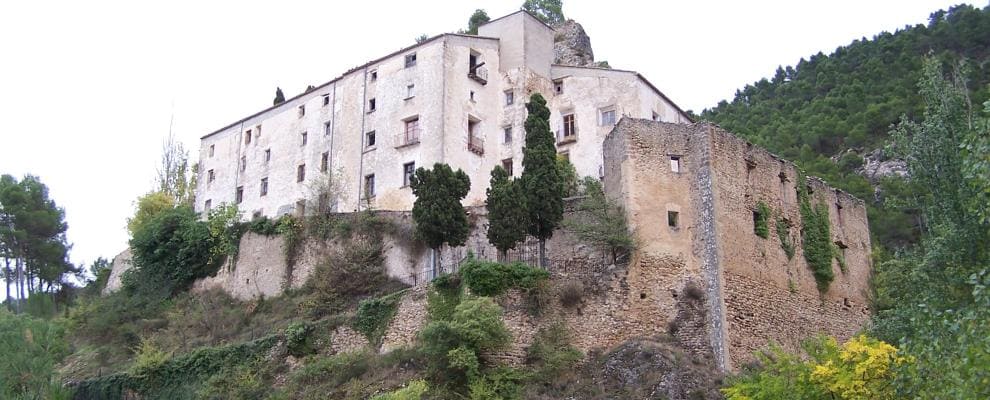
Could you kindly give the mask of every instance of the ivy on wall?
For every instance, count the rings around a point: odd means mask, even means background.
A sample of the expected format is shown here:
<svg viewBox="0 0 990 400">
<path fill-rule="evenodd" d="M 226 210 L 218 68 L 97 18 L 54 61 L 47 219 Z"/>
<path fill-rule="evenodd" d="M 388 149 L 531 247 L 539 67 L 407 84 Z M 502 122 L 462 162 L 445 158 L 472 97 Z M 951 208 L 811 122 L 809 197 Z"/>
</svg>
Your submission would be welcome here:
<svg viewBox="0 0 990 400">
<path fill-rule="evenodd" d="M 798 181 L 803 183 L 798 185 L 798 194 L 802 224 L 802 243 L 804 256 L 815 277 L 818 289 L 823 293 L 827 290 L 834 277 L 834 273 L 832 269 L 832 263 L 835 253 L 834 247 L 831 241 L 831 237 L 828 208 L 823 204 L 813 205 L 810 200 L 807 185 L 807 178 Z"/>
</svg>

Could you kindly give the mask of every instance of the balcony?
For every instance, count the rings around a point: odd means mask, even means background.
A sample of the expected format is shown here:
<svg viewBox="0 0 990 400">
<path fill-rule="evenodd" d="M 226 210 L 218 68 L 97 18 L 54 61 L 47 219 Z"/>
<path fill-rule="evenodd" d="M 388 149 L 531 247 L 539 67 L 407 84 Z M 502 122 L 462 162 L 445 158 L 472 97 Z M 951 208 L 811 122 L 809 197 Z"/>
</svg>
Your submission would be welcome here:
<svg viewBox="0 0 990 400">
<path fill-rule="evenodd" d="M 469 68 L 467 76 L 483 85 L 486 85 L 488 78 L 487 69 L 481 66 L 483 63 Z"/>
<path fill-rule="evenodd" d="M 417 128 L 408 128 L 403 132 L 396 136 L 395 141 L 395 147 L 398 148 L 414 145 L 420 143 L 420 130 L 417 126 Z"/>
<path fill-rule="evenodd" d="M 567 131 L 565 130 L 558 130 L 556 133 L 557 141 L 557 145 L 562 145 L 571 143 L 576 142 L 578 137 L 576 130 Z"/>
<path fill-rule="evenodd" d="M 469 135 L 467 144 L 468 150 L 480 156 L 484 155 L 484 142 L 482 138 L 473 135 Z"/>
</svg>

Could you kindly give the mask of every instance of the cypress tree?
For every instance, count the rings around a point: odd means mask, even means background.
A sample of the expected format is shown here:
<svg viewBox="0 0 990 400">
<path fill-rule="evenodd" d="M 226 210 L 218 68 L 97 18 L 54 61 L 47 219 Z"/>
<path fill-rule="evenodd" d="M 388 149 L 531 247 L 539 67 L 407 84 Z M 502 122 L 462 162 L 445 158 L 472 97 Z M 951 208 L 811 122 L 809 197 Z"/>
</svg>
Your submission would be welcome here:
<svg viewBox="0 0 990 400">
<path fill-rule="evenodd" d="M 487 191 L 487 207 L 489 224 L 487 235 L 489 242 L 499 250 L 501 258 L 505 259 L 508 250 L 515 248 L 516 244 L 525 239 L 528 220 L 528 213 L 526 209 L 522 186 L 519 181 L 509 178 L 507 171 L 500 166 L 496 166 L 491 173 L 490 187 Z"/>
<path fill-rule="evenodd" d="M 545 240 L 551 237 L 563 218 L 563 185 L 557 166 L 555 140 L 549 124 L 550 111 L 546 106 L 546 100 L 537 92 L 532 95 L 526 106 L 528 113 L 524 126 L 526 132 L 523 163 L 524 169 L 521 178 L 529 217 L 528 232 L 539 240 L 540 266 L 545 266 Z"/>
<path fill-rule="evenodd" d="M 451 246 L 459 246 L 464 244 L 467 238 L 469 229 L 466 212 L 461 202 L 470 189 L 470 179 L 460 168 L 455 172 L 446 164 L 436 163 L 431 171 L 421 167 L 417 169 L 412 177 L 410 185 L 416 198 L 412 212 L 417 236 L 427 244 L 435 253 L 433 268 L 435 272 L 438 266 L 441 246 L 445 243 Z"/>
</svg>

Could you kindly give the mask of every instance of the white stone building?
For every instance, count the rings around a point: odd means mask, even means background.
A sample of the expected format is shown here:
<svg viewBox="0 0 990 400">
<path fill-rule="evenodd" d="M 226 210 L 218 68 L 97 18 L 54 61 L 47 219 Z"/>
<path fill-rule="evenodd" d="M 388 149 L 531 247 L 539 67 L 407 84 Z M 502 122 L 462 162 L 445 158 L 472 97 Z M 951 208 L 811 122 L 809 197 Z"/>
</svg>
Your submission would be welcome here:
<svg viewBox="0 0 990 400">
<path fill-rule="evenodd" d="M 414 198 L 408 184 L 409 174 L 414 168 L 442 162 L 465 171 L 473 183 L 465 205 L 483 204 L 491 169 L 501 164 L 518 176 L 521 172 L 525 103 L 532 93 L 542 93 L 551 111 L 551 128 L 556 131 L 559 153 L 567 155 L 580 176 L 602 176 L 604 136 L 623 115 L 678 123 L 689 122 L 689 117 L 641 75 L 633 71 L 554 65 L 554 30 L 523 10 L 481 25 L 478 35 L 442 34 L 345 72 L 342 76 L 295 97 L 208 134 L 201 139 L 199 184 L 196 190 L 197 212 L 222 203 L 237 203 L 248 219 L 253 215 L 277 216 L 289 212 L 305 212 L 306 200 L 313 201 L 314 187 L 333 177 L 336 199 L 323 199 L 337 211 L 354 211 L 368 207 L 384 210 L 411 210 Z"/>
</svg>

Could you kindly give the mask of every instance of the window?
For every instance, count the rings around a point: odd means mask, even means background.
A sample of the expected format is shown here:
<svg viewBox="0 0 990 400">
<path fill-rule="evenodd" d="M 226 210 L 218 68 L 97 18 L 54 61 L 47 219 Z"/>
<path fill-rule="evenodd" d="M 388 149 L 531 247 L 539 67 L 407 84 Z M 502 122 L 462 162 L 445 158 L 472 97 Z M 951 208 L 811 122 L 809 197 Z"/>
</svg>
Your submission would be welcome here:
<svg viewBox="0 0 990 400">
<path fill-rule="evenodd" d="M 308 140 L 308 133 L 306 132 L 302 132 L 301 135 L 301 145 L 304 146 L 307 144 Z"/>
<path fill-rule="evenodd" d="M 607 109 L 601 111 L 601 116 L 600 120 L 601 126 L 613 126 L 616 122 L 616 113 L 614 109 Z"/>
<path fill-rule="evenodd" d="M 266 149 L 264 153 L 265 162 L 267 163 L 268 162 L 271 160 L 271 151 L 270 149 Z"/>
<path fill-rule="evenodd" d="M 410 99 L 414 97 L 415 97 L 415 86 L 414 84 L 410 84 L 406 86 L 407 93 L 405 99 Z"/>
<path fill-rule="evenodd" d="M 652 120 L 655 121 L 660 121 L 660 116 L 656 111 L 652 112 Z"/>
<path fill-rule="evenodd" d="M 470 91 L 469 93 L 469 97 L 471 101 L 475 101 L 475 93 L 474 91 Z"/>
<path fill-rule="evenodd" d="M 329 163 L 329 152 L 323 152 L 321 156 L 321 161 L 320 168 L 321 172 L 326 172 L 328 171 Z"/>
<path fill-rule="evenodd" d="M 375 131 L 370 131 L 365 134 L 365 146 L 369 148 L 375 146 L 376 140 L 376 136 Z"/>
<path fill-rule="evenodd" d="M 252 138 L 252 134 L 251 130 L 247 130 L 244 135 L 244 144 L 247 145 L 251 143 Z"/>
<path fill-rule="evenodd" d="M 503 128 L 504 138 L 504 143 L 511 143 L 513 138 L 512 137 L 512 128 L 511 126 L 507 126 Z"/>
<path fill-rule="evenodd" d="M 376 81 L 378 76 L 377 70 L 375 69 L 374 69 L 369 72 L 369 76 L 371 81 Z"/>
<path fill-rule="evenodd" d="M 554 92 L 559 95 L 563 93 L 563 82 L 564 81 L 560 80 L 554 82 Z"/>
<path fill-rule="evenodd" d="M 329 105 L 330 103 L 330 96 L 329 94 L 325 94 L 322 96 L 323 100 L 322 105 L 325 106 Z"/>
<path fill-rule="evenodd" d="M 668 226 L 670 227 L 677 228 L 678 226 L 679 213 L 676 211 L 668 211 L 667 215 L 668 217 Z"/>
<path fill-rule="evenodd" d="M 240 186 L 236 188 L 235 197 L 235 203 L 240 204 L 243 200 L 243 186 Z"/>
<path fill-rule="evenodd" d="M 513 158 L 509 158 L 507 159 L 502 160 L 502 166 L 505 170 L 509 176 L 513 176 Z"/>
<path fill-rule="evenodd" d="M 375 177 L 373 173 L 369 175 L 365 176 L 364 183 L 364 194 L 366 199 L 369 199 L 375 197 Z"/>
<path fill-rule="evenodd" d="M 242 156 L 240 160 L 240 168 L 242 172 L 245 171 L 246 171 L 247 162 L 246 160 L 246 156 Z"/>
<path fill-rule="evenodd" d="M 297 182 L 303 182 L 305 179 L 305 164 L 302 164 L 297 167 Z"/>
<path fill-rule="evenodd" d="M 210 145 L 209 150 L 209 157 L 213 157 L 215 152 L 215 145 Z"/>
<path fill-rule="evenodd" d="M 208 212 L 211 210 L 212 206 L 212 200 L 209 199 L 205 201 L 204 208 L 205 211 Z"/>
<path fill-rule="evenodd" d="M 306 108 L 305 110 L 305 105 L 301 105 L 299 106 L 298 107 L 298 117 L 301 118 L 304 116 L 305 116 Z"/>
<path fill-rule="evenodd" d="M 368 100 L 368 111 L 366 112 L 370 113 L 376 111 L 376 99 L 374 98 L 372 98 Z"/>
<path fill-rule="evenodd" d="M 268 178 L 266 177 L 261 179 L 260 186 L 260 196 L 264 196 L 267 195 L 268 189 Z"/>
<path fill-rule="evenodd" d="M 405 68 L 409 68 L 415 66 L 417 60 L 416 53 L 412 53 L 405 56 Z"/>
<path fill-rule="evenodd" d="M 215 178 L 215 173 L 213 169 L 209 169 L 207 173 L 207 182 L 210 183 L 214 182 Z"/>
<path fill-rule="evenodd" d="M 562 139 L 573 139 L 576 135 L 576 122 L 574 114 L 568 114 L 563 116 L 563 126 Z"/>
<path fill-rule="evenodd" d="M 260 138 L 261 133 L 262 129 L 261 130 L 262 126 L 263 125 L 259 124 L 255 126 L 256 136 Z"/>
<path fill-rule="evenodd" d="M 413 176 L 415 172 L 415 162 L 410 162 L 403 165 L 403 187 L 407 187 L 411 185 L 411 181 Z"/>
<path fill-rule="evenodd" d="M 508 106 L 514 104 L 514 92 L 510 90 L 504 92 L 505 96 L 505 105 Z"/>
<path fill-rule="evenodd" d="M 681 172 L 680 157 L 681 156 L 670 156 L 670 163 L 671 171 L 677 173 Z"/>
<path fill-rule="evenodd" d="M 404 137 L 400 144 L 405 145 L 417 143 L 419 142 L 420 132 L 418 116 L 405 121 Z"/>
<path fill-rule="evenodd" d="M 332 133 L 332 126 L 330 121 L 324 123 L 324 133 L 327 137 L 328 136 Z"/>
</svg>

